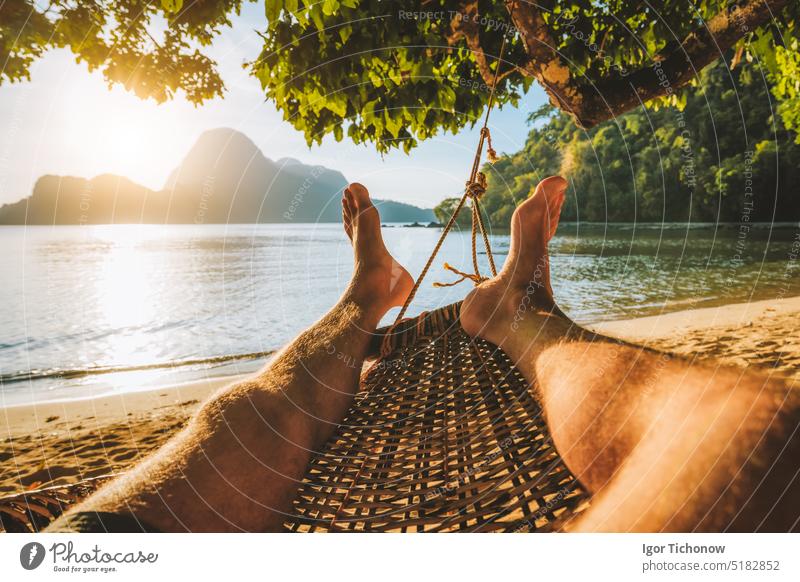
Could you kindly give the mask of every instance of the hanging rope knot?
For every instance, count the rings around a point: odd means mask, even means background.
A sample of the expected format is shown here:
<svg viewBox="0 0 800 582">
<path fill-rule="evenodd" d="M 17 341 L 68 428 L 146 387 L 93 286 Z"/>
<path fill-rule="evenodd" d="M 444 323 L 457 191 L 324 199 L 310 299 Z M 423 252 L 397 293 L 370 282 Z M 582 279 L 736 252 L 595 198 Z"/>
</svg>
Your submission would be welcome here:
<svg viewBox="0 0 800 582">
<path fill-rule="evenodd" d="M 471 198 L 476 199 L 480 198 L 486 191 L 487 187 L 487 180 L 485 174 L 478 172 L 475 181 L 470 181 L 466 182 L 466 189 L 467 193 Z"/>
<path fill-rule="evenodd" d="M 461 276 L 459 279 L 449 283 L 434 282 L 433 287 L 450 287 L 458 284 L 467 279 L 473 282 L 476 286 L 489 278 L 482 276 L 479 274 L 467 273 L 456 268 L 445 262 L 443 268 Z"/>
<path fill-rule="evenodd" d="M 480 234 L 483 240 L 491 276 L 497 276 L 497 271 L 480 205 L 480 199 L 487 189 L 487 180 L 485 175 L 479 171 L 483 149 L 486 144 L 488 161 L 493 164 L 498 158 L 491 142 L 491 136 L 488 126 L 489 116 L 495 102 L 495 90 L 506 44 L 507 38 L 503 35 L 493 82 L 490 91 L 479 142 L 474 158 L 469 180 L 466 183 L 465 191 L 444 227 L 440 236 L 420 274 L 395 319 L 395 326 L 402 320 L 409 306 L 429 270 L 447 235 L 455 224 L 469 197 L 472 217 L 471 237 L 473 273 L 462 272 L 445 263 L 444 268 L 461 276 L 457 281 L 450 283 L 434 283 L 434 286 L 447 287 L 457 284 L 469 278 L 476 286 L 488 278 L 480 274 L 477 245 L 477 235 Z M 386 354 L 391 348 L 387 335 L 383 343 L 383 353 Z"/>
<path fill-rule="evenodd" d="M 490 131 L 488 127 L 483 127 L 481 130 L 481 136 L 485 138 L 487 142 L 487 161 L 492 164 L 499 160 L 498 156 L 492 145 L 491 135 Z"/>
</svg>

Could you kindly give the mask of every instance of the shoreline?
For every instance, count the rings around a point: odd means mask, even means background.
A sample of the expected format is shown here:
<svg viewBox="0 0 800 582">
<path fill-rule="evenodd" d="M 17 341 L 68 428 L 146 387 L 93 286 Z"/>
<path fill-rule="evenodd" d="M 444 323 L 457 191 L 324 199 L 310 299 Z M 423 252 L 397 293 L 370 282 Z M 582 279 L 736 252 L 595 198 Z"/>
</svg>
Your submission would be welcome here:
<svg viewBox="0 0 800 582">
<path fill-rule="evenodd" d="M 75 401 L 96 401 L 103 398 L 176 389 L 197 384 L 243 378 L 262 369 L 275 352 L 264 357 L 252 358 L 236 358 L 222 365 L 206 368 L 191 366 L 179 367 L 159 366 L 132 367 L 126 370 L 114 371 L 82 376 L 73 382 L 58 383 L 47 392 L 41 392 L 41 388 L 29 390 L 10 390 L 0 394 L 0 410 L 26 406 L 69 403 Z M 35 379 L 36 383 L 44 383 L 45 379 Z M 122 391 L 119 386 L 126 386 Z"/>
<path fill-rule="evenodd" d="M 122 471 L 160 446 L 180 429 L 210 395 L 224 386 L 248 376 L 252 373 L 208 376 L 202 380 L 149 387 L 133 391 L 25 404 L 12 404 L 0 407 L 0 414 L 5 428 L 0 437 L 0 460 L 4 468 L 0 481 L 0 496 L 51 485 L 76 482 L 83 479 Z M 800 296 L 787 298 L 692 309 L 645 317 L 598 323 L 587 327 L 602 334 L 642 344 L 653 348 L 699 359 L 714 358 L 722 363 L 785 376 L 794 386 L 800 383 Z"/>
</svg>

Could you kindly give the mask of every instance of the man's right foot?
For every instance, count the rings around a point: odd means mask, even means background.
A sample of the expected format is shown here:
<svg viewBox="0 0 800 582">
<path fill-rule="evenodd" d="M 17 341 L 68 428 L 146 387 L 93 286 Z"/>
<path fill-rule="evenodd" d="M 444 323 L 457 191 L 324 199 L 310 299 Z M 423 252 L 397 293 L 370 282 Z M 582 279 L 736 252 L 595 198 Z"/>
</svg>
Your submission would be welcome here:
<svg viewBox="0 0 800 582">
<path fill-rule="evenodd" d="M 534 195 L 517 207 L 512 217 L 510 250 L 502 270 L 496 277 L 482 283 L 465 298 L 462 304 L 460 318 L 462 326 L 469 336 L 483 338 L 509 351 L 514 338 L 519 336 L 519 329 L 534 325 L 541 325 L 550 318 L 563 316 L 555 303 L 550 282 L 549 258 L 547 250 L 548 243 L 555 233 L 564 199 L 567 183 L 562 177 L 548 177 L 537 185 Z"/>
</svg>

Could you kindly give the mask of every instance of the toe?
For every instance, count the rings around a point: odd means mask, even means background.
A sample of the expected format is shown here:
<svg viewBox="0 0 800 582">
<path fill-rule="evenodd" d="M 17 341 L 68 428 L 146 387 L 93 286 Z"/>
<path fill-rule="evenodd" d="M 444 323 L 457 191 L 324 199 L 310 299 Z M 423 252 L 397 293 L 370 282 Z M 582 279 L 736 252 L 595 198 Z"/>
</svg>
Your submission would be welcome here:
<svg viewBox="0 0 800 582">
<path fill-rule="evenodd" d="M 342 205 L 343 217 L 344 215 L 349 223 L 352 219 L 353 215 L 352 208 L 352 204 L 349 198 L 348 194 L 344 193 L 342 200 Z"/>
<path fill-rule="evenodd" d="M 565 189 L 562 189 L 554 193 L 551 198 L 548 198 L 548 220 L 549 232 L 548 239 L 551 239 L 555 234 L 559 223 L 561 211 L 566 197 L 566 193 Z"/>
<path fill-rule="evenodd" d="M 372 205 L 367 188 L 359 183 L 351 183 L 345 191 L 350 193 L 352 197 L 351 199 L 356 209 L 361 210 Z"/>
<path fill-rule="evenodd" d="M 565 196 L 565 192 L 568 184 L 566 180 L 559 176 L 551 176 L 539 182 L 532 198 L 537 199 L 540 204 L 543 197 L 547 214 L 548 230 L 552 233 L 557 225 L 561 207 Z"/>
<path fill-rule="evenodd" d="M 559 176 L 551 176 L 540 181 L 536 188 L 534 196 L 543 195 L 549 199 L 553 199 L 562 194 L 566 189 L 567 185 L 567 181 L 563 178 Z"/>
<path fill-rule="evenodd" d="M 357 219 L 358 214 L 354 198 L 352 194 L 348 188 L 344 192 L 344 204 L 347 212 L 350 217 L 351 221 Z"/>
<path fill-rule="evenodd" d="M 342 218 L 345 231 L 348 237 L 352 240 L 352 212 L 349 204 L 346 198 L 344 196 L 342 199 Z"/>
<path fill-rule="evenodd" d="M 552 237 L 558 224 L 560 212 L 565 196 L 567 181 L 558 176 L 551 176 L 539 182 L 533 194 L 517 208 L 514 219 L 521 225 L 541 224 L 548 239 Z"/>
</svg>

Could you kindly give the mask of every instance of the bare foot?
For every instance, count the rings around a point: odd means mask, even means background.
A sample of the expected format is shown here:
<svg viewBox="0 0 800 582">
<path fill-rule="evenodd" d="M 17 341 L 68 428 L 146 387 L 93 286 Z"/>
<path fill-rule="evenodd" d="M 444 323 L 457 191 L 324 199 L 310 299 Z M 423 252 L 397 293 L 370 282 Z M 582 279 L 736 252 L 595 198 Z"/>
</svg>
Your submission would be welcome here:
<svg viewBox="0 0 800 582">
<path fill-rule="evenodd" d="M 350 290 L 357 302 L 384 313 L 393 307 L 402 305 L 413 287 L 413 280 L 406 270 L 390 255 L 384 244 L 381 233 L 379 213 L 371 201 L 367 190 L 362 184 L 352 183 L 345 189 L 342 201 L 342 207 L 344 228 L 353 245 L 355 257 L 354 275 L 350 285 Z"/>
<path fill-rule="evenodd" d="M 478 336 L 501 347 L 510 354 L 518 347 L 513 342 L 520 329 L 533 325 L 541 326 L 550 319 L 557 319 L 562 322 L 567 321 L 556 305 L 550 281 L 549 258 L 546 245 L 555 233 L 564 199 L 567 183 L 561 176 L 548 177 L 537 185 L 534 195 L 517 207 L 512 217 L 510 250 L 502 270 L 496 277 L 481 284 L 463 300 L 460 318 L 463 329 L 471 336 Z"/>
</svg>

